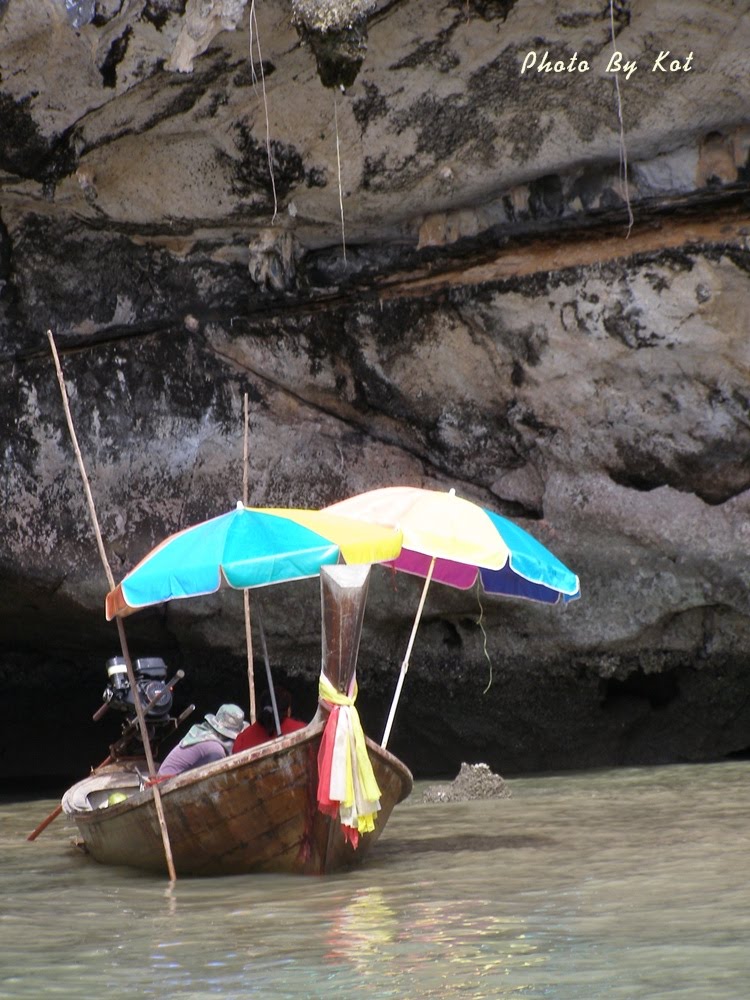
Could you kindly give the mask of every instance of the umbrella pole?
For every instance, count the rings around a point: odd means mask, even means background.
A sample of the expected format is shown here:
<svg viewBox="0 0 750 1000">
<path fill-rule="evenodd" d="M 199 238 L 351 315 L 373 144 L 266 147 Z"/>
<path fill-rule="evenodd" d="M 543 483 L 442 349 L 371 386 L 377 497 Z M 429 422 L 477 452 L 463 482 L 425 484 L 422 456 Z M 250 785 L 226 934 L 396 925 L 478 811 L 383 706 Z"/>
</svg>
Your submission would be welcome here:
<svg viewBox="0 0 750 1000">
<path fill-rule="evenodd" d="M 406 652 L 401 668 L 395 693 L 392 702 L 383 737 L 380 745 L 385 749 L 387 745 L 404 681 L 408 668 L 412 649 L 423 610 L 434 569 L 436 558 L 432 557 L 423 588 L 421 597 L 412 629 Z"/>
<path fill-rule="evenodd" d="M 67 423 L 82 479 L 99 552 L 111 591 L 116 586 L 106 553 L 99 525 L 92 493 L 76 434 L 69 405 L 63 374 L 52 331 L 48 329 L 47 334 L 54 361 Z M 155 769 L 145 717 L 128 649 L 122 619 L 116 618 L 120 642 L 136 711 L 141 739 L 145 751 L 150 777 L 155 778 Z M 168 832 L 158 785 L 154 784 L 153 789 L 155 806 L 160 828 L 169 877 L 172 882 L 176 881 L 176 876 Z"/>
<path fill-rule="evenodd" d="M 259 606 L 258 608 L 258 622 L 267 680 L 273 711 L 277 734 L 281 736 L 281 726 L 273 683 L 262 618 Z"/>
<path fill-rule="evenodd" d="M 249 716 L 251 724 L 256 721 L 256 707 L 254 677 L 254 664 L 252 638 L 249 591 L 246 587 L 243 591 L 243 598 L 247 655 L 249 694 Z M 246 507 L 248 503 L 249 464 L 248 457 L 249 422 L 249 409 L 248 394 L 244 393 L 244 424 L 243 447 L 243 502 Z"/>
<path fill-rule="evenodd" d="M 243 596 L 248 669 L 249 699 L 249 716 L 251 724 L 256 721 L 256 709 L 254 679 L 254 663 L 251 624 L 249 594 L 247 589 L 243 589 Z"/>
</svg>

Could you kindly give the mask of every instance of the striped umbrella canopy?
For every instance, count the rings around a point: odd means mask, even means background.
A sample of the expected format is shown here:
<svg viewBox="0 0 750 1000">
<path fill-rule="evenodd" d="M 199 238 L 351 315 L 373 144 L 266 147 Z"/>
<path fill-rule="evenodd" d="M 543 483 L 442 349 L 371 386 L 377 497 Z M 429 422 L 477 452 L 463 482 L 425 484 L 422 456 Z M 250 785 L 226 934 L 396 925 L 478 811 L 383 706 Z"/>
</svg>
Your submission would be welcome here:
<svg viewBox="0 0 750 1000">
<path fill-rule="evenodd" d="M 370 563 L 391 560 L 400 553 L 402 532 L 395 528 L 368 523 L 324 511 L 278 508 L 249 508 L 238 502 L 236 509 L 173 534 L 156 546 L 106 597 L 106 620 L 169 600 L 212 594 L 225 585 L 238 589 L 260 587 L 317 576 L 321 566 L 338 563 Z"/>
<path fill-rule="evenodd" d="M 580 597 L 580 584 L 577 576 L 530 534 L 509 520 L 473 502 L 457 496 L 454 491 L 444 492 L 412 487 L 389 487 L 365 492 L 325 508 L 329 512 L 370 523 L 399 529 L 403 535 L 402 551 L 390 564 L 396 569 L 463 589 L 473 587 L 478 577 L 486 593 L 524 598 L 543 603 L 569 602 Z"/>
<path fill-rule="evenodd" d="M 549 604 L 572 601 L 580 597 L 579 578 L 531 535 L 507 519 L 477 504 L 457 496 L 454 490 L 446 492 L 399 486 L 368 491 L 324 508 L 328 512 L 400 530 L 403 537 L 402 551 L 389 564 L 398 570 L 424 577 L 425 582 L 381 744 L 386 747 L 429 586 L 432 579 L 462 589 L 469 589 L 478 579 L 488 594 L 511 596 Z"/>
</svg>

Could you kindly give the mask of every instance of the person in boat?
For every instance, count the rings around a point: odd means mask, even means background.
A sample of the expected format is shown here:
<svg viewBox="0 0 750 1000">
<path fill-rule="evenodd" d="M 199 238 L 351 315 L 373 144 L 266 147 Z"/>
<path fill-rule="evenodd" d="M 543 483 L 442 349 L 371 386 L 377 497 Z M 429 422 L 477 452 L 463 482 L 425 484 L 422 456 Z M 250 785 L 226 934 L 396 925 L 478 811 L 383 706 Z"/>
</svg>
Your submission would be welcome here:
<svg viewBox="0 0 750 1000">
<path fill-rule="evenodd" d="M 277 709 L 281 727 L 280 734 L 277 730 L 270 691 L 265 691 L 261 698 L 261 705 L 257 721 L 242 731 L 234 741 L 233 753 L 263 744 L 281 735 L 287 735 L 304 728 L 307 724 L 292 717 L 292 708 L 291 697 L 288 691 L 282 687 L 274 686 Z"/>
<path fill-rule="evenodd" d="M 239 706 L 232 704 L 223 704 L 215 714 L 207 713 L 204 722 L 192 726 L 186 735 L 167 756 L 158 769 L 157 776 L 161 778 L 175 775 L 213 761 L 219 760 L 231 753 L 234 741 L 247 725 L 243 711 Z"/>
</svg>

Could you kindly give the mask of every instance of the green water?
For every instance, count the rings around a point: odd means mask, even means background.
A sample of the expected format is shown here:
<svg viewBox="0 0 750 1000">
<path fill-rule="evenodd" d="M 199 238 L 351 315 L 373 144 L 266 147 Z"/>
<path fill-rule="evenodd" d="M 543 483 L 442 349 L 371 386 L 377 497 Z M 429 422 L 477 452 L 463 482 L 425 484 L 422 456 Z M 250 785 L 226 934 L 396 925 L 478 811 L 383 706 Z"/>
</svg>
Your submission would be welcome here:
<svg viewBox="0 0 750 1000">
<path fill-rule="evenodd" d="M 163 879 L 97 865 L 68 846 L 74 831 L 61 817 L 33 844 L 24 837 L 55 805 L 50 800 L 0 804 L 0 998 L 64 997 L 77 998 L 401 998 L 629 998 L 711 1000 L 750 997 L 750 762 L 624 770 L 511 781 L 512 799 L 451 805 L 419 803 L 420 791 L 396 810 L 366 869 L 328 879 L 263 876 L 180 880 L 171 890 Z"/>
</svg>

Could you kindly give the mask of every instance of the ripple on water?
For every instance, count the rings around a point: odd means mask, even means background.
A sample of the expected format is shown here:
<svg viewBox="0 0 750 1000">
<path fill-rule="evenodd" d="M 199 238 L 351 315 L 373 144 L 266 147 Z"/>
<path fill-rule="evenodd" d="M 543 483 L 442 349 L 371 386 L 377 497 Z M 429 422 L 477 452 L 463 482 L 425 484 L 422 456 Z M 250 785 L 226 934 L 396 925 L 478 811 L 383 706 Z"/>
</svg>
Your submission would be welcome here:
<svg viewBox="0 0 750 1000">
<path fill-rule="evenodd" d="M 55 803 L 37 801 L 0 804 L 0 839 L 3 907 L 0 913 L 0 999 L 34 997 L 179 997 L 350 998 L 363 991 L 369 998 L 530 997 L 578 1000 L 582 997 L 717 1000 L 745 997 L 750 974 L 747 886 L 749 872 L 750 764 L 726 764 L 612 771 L 512 781 L 513 798 L 477 803 L 421 804 L 417 796 L 397 809 L 367 868 L 327 879 L 268 876 L 180 880 L 174 888 L 149 875 L 99 866 L 68 847 L 71 830 L 61 819 L 31 845 L 24 836 Z"/>
</svg>

